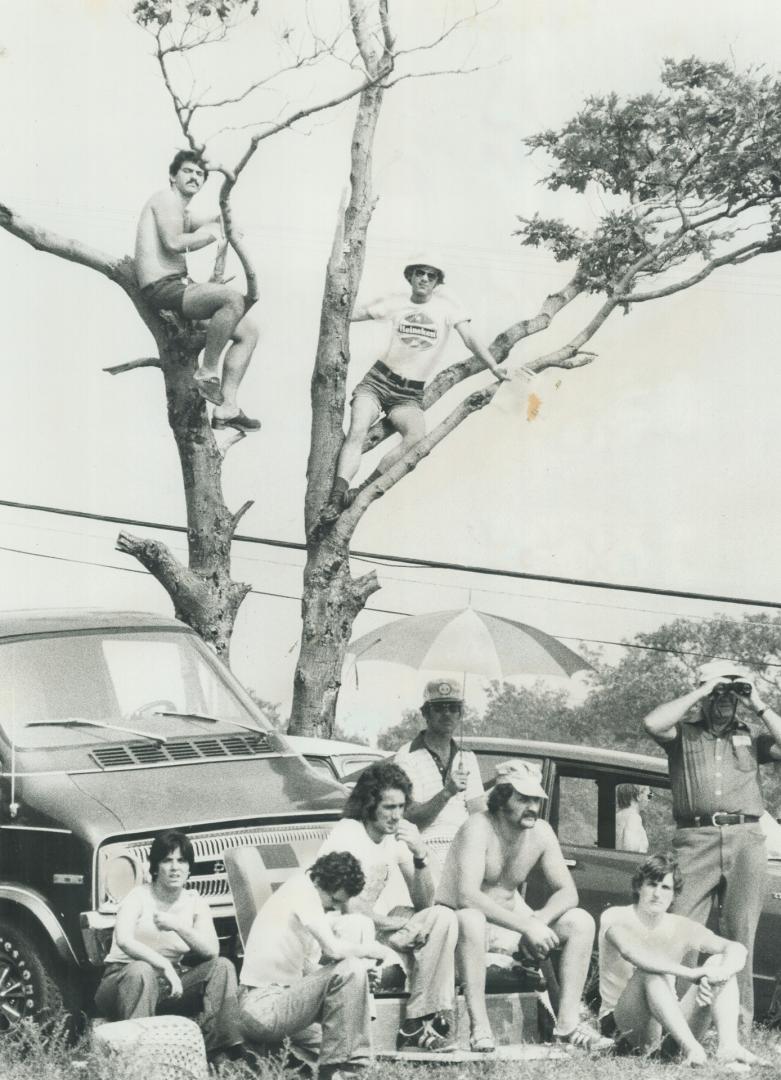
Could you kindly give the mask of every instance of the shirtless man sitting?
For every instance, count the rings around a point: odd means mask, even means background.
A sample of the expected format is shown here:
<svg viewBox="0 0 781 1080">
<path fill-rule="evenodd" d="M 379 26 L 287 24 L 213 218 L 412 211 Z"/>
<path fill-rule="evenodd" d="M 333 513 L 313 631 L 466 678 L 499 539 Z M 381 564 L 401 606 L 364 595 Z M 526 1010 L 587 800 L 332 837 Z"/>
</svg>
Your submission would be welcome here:
<svg viewBox="0 0 781 1080">
<path fill-rule="evenodd" d="M 535 766 L 516 758 L 496 766 L 497 780 L 489 795 L 487 812 L 472 814 L 459 831 L 448 853 L 435 902 L 457 909 L 460 936 L 456 954 L 471 1026 L 470 1045 L 475 1051 L 490 1051 L 495 1048 L 485 1003 L 486 951 L 514 954 L 520 949 L 528 956 L 539 961 L 560 947 L 560 1001 L 554 1037 L 560 1043 L 594 1052 L 610 1049 L 613 1043 L 579 1021 L 579 1007 L 591 957 L 595 928 L 591 915 L 577 907 L 578 894 L 551 825 L 539 818 L 542 801 L 547 798 Z M 518 891 L 536 865 L 540 866 L 552 892 L 543 907 L 534 912 Z"/>
<path fill-rule="evenodd" d="M 609 907 L 601 916 L 599 941 L 600 993 L 602 1001 L 600 1021 L 603 1032 L 615 1034 L 625 1047 L 648 1052 L 658 1047 L 665 1032 L 671 1036 L 684 1055 L 685 1064 L 705 1065 L 708 1058 L 700 1040 L 712 1023 L 718 1037 L 717 1060 L 734 1071 L 746 1071 L 759 1060 L 738 1043 L 739 992 L 736 975 L 746 964 L 747 950 L 742 944 L 720 937 L 691 919 L 668 912 L 682 885 L 681 873 L 674 855 L 663 853 L 652 856 L 639 866 L 632 879 L 633 905 Z M 709 955 L 703 964 L 689 967 L 681 962 L 690 949 Z M 676 994 L 675 978 L 690 983 L 680 1002 Z"/>
<path fill-rule="evenodd" d="M 257 342 L 257 329 L 245 309 L 245 299 L 239 292 L 220 283 L 194 283 L 188 276 L 185 254 L 218 243 L 218 253 L 226 246 L 220 215 L 194 228 L 189 211 L 190 200 L 201 190 L 208 174 L 203 162 L 194 151 L 179 151 L 169 166 L 170 187 L 153 195 L 144 206 L 137 227 L 135 255 L 136 276 L 145 302 L 156 311 L 171 311 L 189 320 L 208 320 L 202 367 L 193 376 L 200 395 L 215 406 L 211 424 L 214 429 L 233 428 L 245 433 L 258 430 L 261 422 L 246 416 L 237 404 L 236 396 Z M 230 345 L 224 359 L 222 381 L 219 374 L 220 356 L 230 340 Z"/>
</svg>

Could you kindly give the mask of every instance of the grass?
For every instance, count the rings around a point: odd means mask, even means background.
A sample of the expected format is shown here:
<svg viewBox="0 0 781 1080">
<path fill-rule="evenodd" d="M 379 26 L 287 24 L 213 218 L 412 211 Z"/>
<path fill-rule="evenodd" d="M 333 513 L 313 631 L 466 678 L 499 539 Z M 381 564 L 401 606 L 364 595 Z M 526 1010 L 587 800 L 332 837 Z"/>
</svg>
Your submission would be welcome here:
<svg viewBox="0 0 781 1080">
<path fill-rule="evenodd" d="M 424 1071 L 433 1072 L 432 1080 L 475 1080 L 487 1076 L 494 1080 L 593 1080 L 598 1069 L 599 1080 L 673 1080 L 681 1074 L 681 1066 L 662 1064 L 654 1059 L 602 1056 L 598 1060 L 573 1050 L 566 1059 L 536 1060 L 525 1062 L 494 1060 L 489 1057 L 475 1064 L 427 1065 L 380 1061 L 367 1070 L 364 1080 L 420 1080 Z M 26 1022 L 13 1032 L 0 1036 L 0 1077 L 4 1080 L 156 1080 L 147 1069 L 141 1071 L 131 1058 L 123 1060 L 107 1056 L 86 1038 L 74 1044 L 69 1041 L 64 1025 L 54 1025 L 46 1032 L 32 1022 Z M 244 1064 L 226 1065 L 219 1071 L 220 1080 L 300 1080 L 297 1074 L 284 1068 L 278 1059 L 272 1058 L 261 1062 L 258 1071 L 253 1072 Z M 748 1043 L 751 1050 L 768 1061 L 768 1066 L 753 1069 L 750 1075 L 763 1078 L 778 1074 L 781 1057 L 774 1048 L 779 1044 L 778 1033 L 757 1027 Z M 732 1075 L 713 1062 L 700 1074 L 704 1077 Z"/>
</svg>

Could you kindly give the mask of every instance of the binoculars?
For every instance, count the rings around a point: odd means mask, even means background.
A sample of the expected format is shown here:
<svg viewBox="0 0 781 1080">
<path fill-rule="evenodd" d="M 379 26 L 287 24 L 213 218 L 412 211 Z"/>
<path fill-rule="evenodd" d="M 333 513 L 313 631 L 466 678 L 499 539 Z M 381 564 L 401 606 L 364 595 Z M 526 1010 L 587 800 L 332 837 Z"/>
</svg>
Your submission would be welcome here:
<svg viewBox="0 0 781 1080">
<path fill-rule="evenodd" d="M 749 696 L 752 691 L 752 684 L 748 681 L 737 679 L 721 682 L 713 689 L 712 694 L 716 696 L 722 696 L 728 693 L 734 693 L 740 696 Z"/>
</svg>

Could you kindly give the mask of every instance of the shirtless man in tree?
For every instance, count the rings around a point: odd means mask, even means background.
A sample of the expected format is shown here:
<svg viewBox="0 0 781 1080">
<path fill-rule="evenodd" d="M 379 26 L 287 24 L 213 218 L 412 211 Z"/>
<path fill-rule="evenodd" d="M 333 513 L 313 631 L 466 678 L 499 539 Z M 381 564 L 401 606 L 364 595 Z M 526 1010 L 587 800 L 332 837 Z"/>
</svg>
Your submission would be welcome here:
<svg viewBox="0 0 781 1080">
<path fill-rule="evenodd" d="M 349 502 L 349 485 L 359 468 L 365 440 L 371 425 L 384 413 L 402 441 L 385 456 L 368 481 L 374 480 L 393 466 L 425 435 L 425 416 L 422 402 L 425 382 L 433 372 L 452 328 L 456 329 L 467 348 L 501 381 L 509 380 L 510 375 L 498 366 L 487 347 L 477 339 L 471 328 L 471 316 L 454 301 L 434 292 L 446 279 L 443 270 L 427 256 L 420 256 L 404 268 L 404 275 L 412 289 L 409 297 L 400 294 L 380 299 L 365 305 L 356 305 L 351 316 L 352 322 L 372 319 L 388 321 L 390 337 L 383 359 L 377 361 L 354 389 L 351 407 L 350 427 L 339 454 L 332 491 L 321 512 L 320 521 L 324 526 L 333 523 Z"/>
<path fill-rule="evenodd" d="M 201 189 L 208 174 L 203 162 L 194 151 L 179 151 L 169 166 L 170 187 L 153 195 L 142 210 L 137 229 L 135 256 L 136 275 L 146 304 L 158 311 L 171 311 L 189 320 L 208 320 L 203 362 L 193 379 L 201 396 L 215 406 L 211 424 L 214 429 L 234 428 L 244 433 L 259 430 L 261 421 L 246 416 L 236 403 L 237 390 L 245 374 L 257 341 L 257 329 L 245 310 L 245 299 L 239 292 L 220 283 L 194 283 L 188 276 L 185 254 L 218 243 L 218 254 L 226 246 L 220 215 L 194 228 L 188 208 L 191 200 Z M 220 357 L 227 343 L 231 342 L 224 359 L 222 381 L 219 374 Z"/>
<path fill-rule="evenodd" d="M 545 797 L 537 768 L 518 758 L 496 766 L 496 782 L 489 795 L 487 812 L 472 814 L 460 829 L 448 853 L 435 902 L 457 909 L 459 937 L 456 953 L 471 1026 L 470 1045 L 477 1052 L 495 1049 L 485 1003 L 486 951 L 513 954 L 519 951 L 538 962 L 560 946 L 560 1000 L 554 1038 L 562 1044 L 595 1053 L 612 1048 L 612 1042 L 580 1021 L 579 1006 L 588 971 L 595 933 L 594 919 L 578 906 L 578 893 L 552 827 L 538 816 Z M 540 910 L 533 910 L 518 892 L 534 867 L 539 866 L 552 892 Z"/>
</svg>

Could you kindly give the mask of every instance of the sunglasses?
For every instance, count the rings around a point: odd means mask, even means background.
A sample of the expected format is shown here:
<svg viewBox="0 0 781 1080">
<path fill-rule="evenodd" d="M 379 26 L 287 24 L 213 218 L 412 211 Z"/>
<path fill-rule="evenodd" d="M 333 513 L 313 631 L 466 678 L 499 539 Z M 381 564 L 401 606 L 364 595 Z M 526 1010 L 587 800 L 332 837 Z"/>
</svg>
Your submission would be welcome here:
<svg viewBox="0 0 781 1080">
<path fill-rule="evenodd" d="M 413 275 L 416 277 L 428 280 L 439 280 L 439 272 L 435 270 L 430 270 L 418 268 L 413 269 Z"/>
</svg>

